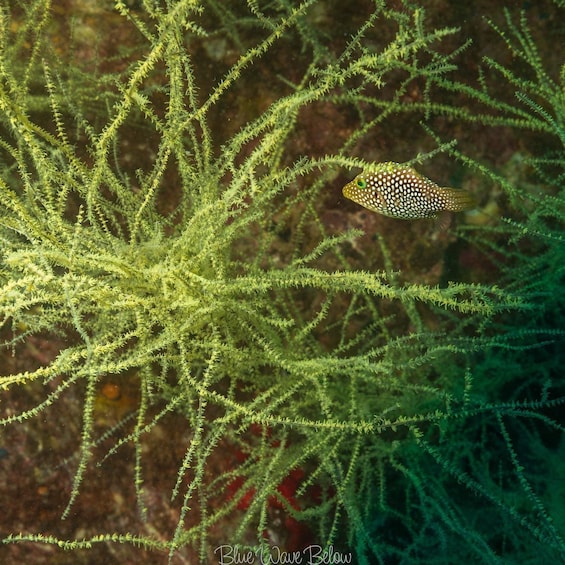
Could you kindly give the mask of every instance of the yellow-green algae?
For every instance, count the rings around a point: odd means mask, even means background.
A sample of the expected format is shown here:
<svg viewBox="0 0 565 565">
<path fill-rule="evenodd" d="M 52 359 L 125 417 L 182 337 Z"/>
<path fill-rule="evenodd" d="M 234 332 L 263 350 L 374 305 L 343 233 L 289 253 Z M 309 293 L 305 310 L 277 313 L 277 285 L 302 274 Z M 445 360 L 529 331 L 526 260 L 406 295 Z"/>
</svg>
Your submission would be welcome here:
<svg viewBox="0 0 565 565">
<path fill-rule="evenodd" d="M 564 127 L 563 84 L 546 71 L 524 15 L 496 12 L 506 20 L 493 26 L 514 57 L 529 68 L 524 74 L 484 58 L 477 82 L 462 83 L 455 73 L 460 62 L 456 28 L 431 27 L 423 6 L 413 2 L 370 2 L 338 42 L 327 31 L 347 24 L 323 3 L 179 1 L 114 2 L 112 15 L 125 31 L 113 53 L 104 45 L 66 42 L 54 2 L 2 2 L 0 41 L 1 180 L 0 184 L 1 292 L 4 348 L 18 359 L 35 340 L 54 340 L 59 346 L 37 367 L 15 365 L 1 377 L 3 427 L 23 431 L 34 420 L 50 431 L 65 427 L 65 401 L 79 402 L 78 451 L 54 463 L 69 467 L 73 479 L 63 516 L 71 529 L 42 531 L 40 524 L 18 525 L 3 540 L 24 553 L 43 543 L 87 560 L 108 545 L 124 559 L 146 550 L 176 558 L 213 562 L 219 542 L 268 551 L 265 530 L 276 544 L 272 497 L 277 498 L 285 516 L 310 526 L 313 541 L 351 555 L 356 563 L 484 561 L 488 563 L 564 559 L 563 520 L 553 500 L 564 495 L 561 485 L 549 477 L 560 454 L 562 426 L 556 415 L 562 404 L 562 334 Z M 504 195 L 506 215 L 496 225 L 462 226 L 457 235 L 477 262 L 492 259 L 498 276 L 476 285 L 446 274 L 442 286 L 424 284 L 410 272 L 399 272 L 389 251 L 395 241 L 376 234 L 371 243 L 383 257 L 381 267 L 363 266 L 359 231 L 331 233 L 324 221 L 328 191 L 339 173 L 346 179 L 376 159 L 358 150 L 397 122 L 425 127 L 428 148 L 413 147 L 410 165 L 429 166 L 442 157 L 463 163 L 468 175 L 483 176 Z M 94 469 L 101 474 L 130 447 L 135 461 L 132 480 L 145 526 L 120 532 L 115 522 L 81 525 L 74 514 Z M 445 118 L 459 127 L 510 128 L 519 136 L 535 130 L 546 142 L 528 163 L 537 193 L 504 176 L 446 135 Z M 330 107 L 350 113 L 356 125 L 327 153 L 309 155 L 296 141 L 306 111 Z M 135 388 L 131 408 L 109 430 L 98 427 L 99 391 L 110 375 Z M 289 76 L 270 75 L 271 98 L 259 113 L 239 95 L 252 74 L 288 58 L 292 51 L 300 62 Z M 179 460 L 169 487 L 157 494 L 146 472 L 160 455 L 152 433 L 176 438 Z M 229 42 L 224 69 L 213 60 L 216 77 L 203 77 L 199 56 L 216 36 Z M 296 468 L 305 471 L 297 508 L 280 494 L 279 485 Z M 152 512 L 156 499 L 170 499 L 176 525 L 165 531 Z M 235 99 L 245 117 L 225 140 L 211 125 L 227 121 Z M 227 492 L 236 478 L 254 497 L 245 509 Z M 512 104 L 496 95 L 501 78 L 517 98 Z M 91 48 L 96 66 L 80 65 L 80 50 Z M 34 404 L 22 407 L 17 396 L 33 390 Z M 247 456 L 236 467 L 227 458 L 240 451 Z M 164 425 L 171 414 L 184 436 Z M 453 95 L 467 100 L 467 104 L 451 103 Z"/>
</svg>

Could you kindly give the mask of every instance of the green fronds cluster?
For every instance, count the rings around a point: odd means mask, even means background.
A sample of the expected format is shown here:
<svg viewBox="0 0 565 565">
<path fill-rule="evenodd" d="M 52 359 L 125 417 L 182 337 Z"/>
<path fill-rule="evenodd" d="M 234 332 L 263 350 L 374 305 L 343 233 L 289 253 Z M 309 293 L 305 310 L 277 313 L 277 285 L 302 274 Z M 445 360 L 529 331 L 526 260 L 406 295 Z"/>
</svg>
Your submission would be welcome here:
<svg viewBox="0 0 565 565">
<path fill-rule="evenodd" d="M 538 155 L 530 161 L 547 192 L 531 195 L 454 146 L 440 141 L 413 160 L 422 162 L 447 152 L 500 184 L 511 199 L 515 216 L 500 227 L 461 231 L 474 245 L 497 252 L 499 234 L 510 234 L 514 247 L 502 251 L 510 262 L 499 286 L 454 281 L 442 287 L 400 281 L 386 265 L 378 272 L 354 269 L 346 251 L 360 231 L 333 234 L 324 224 L 320 205 L 335 174 L 370 164 L 352 154 L 357 143 L 407 111 L 423 121 L 434 139 L 434 116 L 538 130 L 565 142 L 563 89 L 546 73 L 523 18 L 517 27 L 507 14 L 508 34 L 500 32 L 510 49 L 534 68 L 534 78 L 524 80 L 492 59 L 485 63 L 517 89 L 520 109 L 495 100 L 485 83 L 479 89 L 450 79 L 463 46 L 445 54 L 441 40 L 457 35 L 457 28 L 428 29 L 424 10 L 407 1 L 398 9 L 378 0 L 359 27 L 338 50 L 311 19 L 317 0 L 233 3 L 187 0 L 145 1 L 135 8 L 116 0 L 114 10 L 137 35 L 126 70 L 103 74 L 97 69 L 79 68 L 50 46 L 51 1 L 37 0 L 18 4 L 2 3 L 0 30 L 0 304 L 4 349 L 17 355 L 32 336 L 55 336 L 66 344 L 46 365 L 0 377 L 3 394 L 39 383 L 51 386 L 43 401 L 29 409 L 2 411 L 0 425 L 22 425 L 62 399 L 71 386 L 83 391 L 83 422 L 72 493 L 63 517 L 71 514 L 97 447 L 110 436 L 116 440 L 108 455 L 117 457 L 126 443 L 135 446 L 135 485 L 141 514 L 146 515 L 143 444 L 160 421 L 173 412 L 182 416 L 191 432 L 171 495 L 179 513 L 177 528 L 158 540 L 125 532 L 100 533 L 83 540 L 62 540 L 42 532 L 14 532 L 3 541 L 49 543 L 65 549 L 88 549 L 97 543 L 124 543 L 170 553 L 192 551 L 203 562 L 211 558 L 213 528 L 238 515 L 227 543 L 248 543 L 248 531 L 255 532 L 254 547 L 265 547 L 273 497 L 294 519 L 311 524 L 318 542 L 352 550 L 357 563 L 425 561 L 428 550 L 446 563 L 454 556 L 499 562 L 487 529 L 476 523 L 480 504 L 464 509 L 464 492 L 472 491 L 504 518 L 510 554 L 542 543 L 547 556 L 564 555 L 564 542 L 520 462 L 514 433 L 537 434 L 529 422 L 560 432 L 563 427 L 544 413 L 564 401 L 550 393 L 551 383 L 535 397 L 497 397 L 514 375 L 497 376 L 495 384 L 482 382 L 509 351 L 525 358 L 563 336 L 557 324 L 539 324 L 550 278 L 556 286 L 562 277 L 564 152 Z M 282 46 L 310 56 L 299 77 L 280 77 L 280 90 L 265 110 L 246 118 L 226 140 L 212 126 L 230 110 L 226 101 L 265 56 Z M 334 151 L 323 156 L 292 153 L 302 113 L 325 102 L 355 114 L 360 126 Z M 96 390 L 107 375 L 134 375 L 139 383 L 139 403 L 123 422 L 100 437 L 94 422 Z M 207 85 L 193 51 L 211 36 L 224 37 L 238 53 L 216 85 Z M 299 509 L 283 497 L 278 487 L 291 470 L 301 468 L 306 476 L 298 492 L 307 502 Z M 444 91 L 456 91 L 495 113 L 474 115 L 434 98 Z M 225 443 L 249 455 L 237 469 L 209 470 Z M 236 479 L 254 497 L 244 509 L 229 488 Z M 422 101 L 406 105 L 402 99 L 413 82 L 423 83 Z M 506 456 L 496 485 L 488 469 L 501 446 Z M 147 138 L 146 151 L 142 157 L 128 153 L 130 138 Z M 523 239 L 540 251 L 536 259 L 520 245 Z M 508 502 L 505 492 L 521 495 L 520 504 Z M 320 489 L 315 505 L 307 496 L 310 489 Z M 533 379 L 520 374 L 522 387 L 530 387 Z M 387 39 L 375 40 L 374 28 L 382 29 Z M 487 428 L 501 440 L 493 446 Z M 511 321 L 531 319 L 523 328 Z M 450 480 L 461 484 L 452 494 Z"/>
</svg>

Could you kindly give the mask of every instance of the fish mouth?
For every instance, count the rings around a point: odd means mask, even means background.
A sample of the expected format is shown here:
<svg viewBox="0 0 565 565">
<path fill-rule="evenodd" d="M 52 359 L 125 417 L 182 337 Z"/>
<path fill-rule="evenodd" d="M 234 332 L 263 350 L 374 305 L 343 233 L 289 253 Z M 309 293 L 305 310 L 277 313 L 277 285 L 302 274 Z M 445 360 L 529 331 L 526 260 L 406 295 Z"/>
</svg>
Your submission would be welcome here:
<svg viewBox="0 0 565 565">
<path fill-rule="evenodd" d="M 352 193 L 351 189 L 350 189 L 349 185 L 347 185 L 342 188 L 342 193 L 346 198 L 351 199 Z"/>
</svg>

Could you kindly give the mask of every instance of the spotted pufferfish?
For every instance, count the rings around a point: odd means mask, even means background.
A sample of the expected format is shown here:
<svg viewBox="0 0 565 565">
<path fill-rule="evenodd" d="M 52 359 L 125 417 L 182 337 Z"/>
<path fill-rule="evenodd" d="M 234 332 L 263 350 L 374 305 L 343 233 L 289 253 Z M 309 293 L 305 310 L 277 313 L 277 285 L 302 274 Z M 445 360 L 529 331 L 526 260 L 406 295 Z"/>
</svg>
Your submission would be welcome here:
<svg viewBox="0 0 565 565">
<path fill-rule="evenodd" d="M 378 212 L 388 217 L 404 219 L 431 218 L 438 218 L 440 227 L 445 228 L 449 223 L 450 213 L 472 209 L 477 205 L 472 194 L 466 190 L 440 187 L 432 181 L 422 176 L 413 169 L 404 165 L 392 162 L 386 162 L 374 166 L 370 170 L 364 171 L 343 187 L 342 191 L 344 196 L 370 210 Z"/>
</svg>

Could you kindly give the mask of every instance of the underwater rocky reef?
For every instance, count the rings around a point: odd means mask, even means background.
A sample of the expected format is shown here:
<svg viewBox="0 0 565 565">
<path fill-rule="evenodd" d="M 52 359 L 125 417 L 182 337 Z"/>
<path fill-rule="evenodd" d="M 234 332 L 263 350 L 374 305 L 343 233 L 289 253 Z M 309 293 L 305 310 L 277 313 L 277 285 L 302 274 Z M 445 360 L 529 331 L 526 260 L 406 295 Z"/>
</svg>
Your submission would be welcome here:
<svg viewBox="0 0 565 565">
<path fill-rule="evenodd" d="M 342 563 L 371 564 L 559 562 L 565 560 L 565 493 L 563 471 L 565 204 L 565 61 L 559 48 L 565 38 L 565 4 L 560 0 L 531 3 L 376 1 L 137 0 L 0 0 L 0 294 L 1 330 L 0 422 L 1 562 L 6 563 Z M 413 181 L 399 203 L 394 184 L 386 212 L 375 193 L 349 200 L 350 188 L 373 189 L 372 172 L 393 169 Z M 415 208 L 411 200 L 432 187 L 461 200 L 448 221 L 434 221 L 437 210 Z"/>
</svg>

